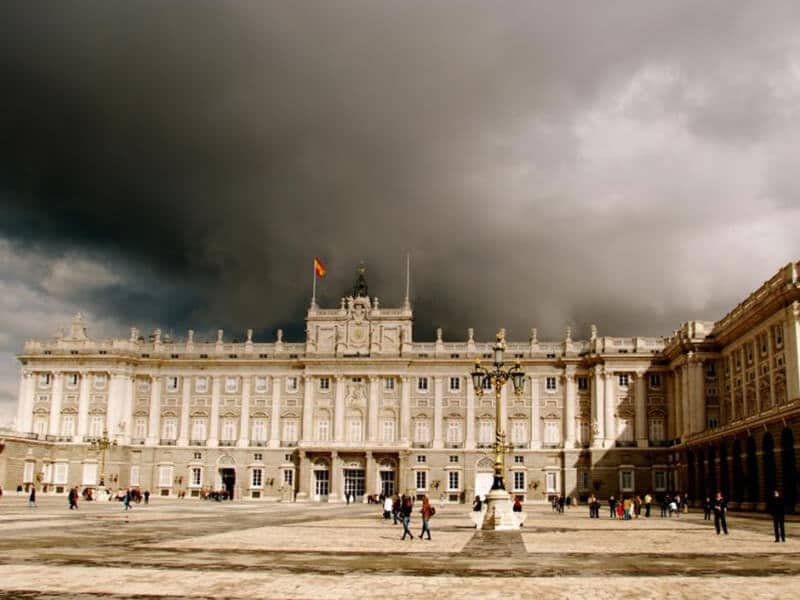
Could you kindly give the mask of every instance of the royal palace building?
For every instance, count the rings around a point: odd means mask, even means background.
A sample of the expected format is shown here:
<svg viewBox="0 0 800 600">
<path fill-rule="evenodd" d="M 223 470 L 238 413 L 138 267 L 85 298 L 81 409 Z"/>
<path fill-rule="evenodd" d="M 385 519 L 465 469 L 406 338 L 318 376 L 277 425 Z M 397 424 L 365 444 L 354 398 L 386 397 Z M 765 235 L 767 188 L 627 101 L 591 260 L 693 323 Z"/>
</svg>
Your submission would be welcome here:
<svg viewBox="0 0 800 600">
<path fill-rule="evenodd" d="M 471 329 L 462 341 L 444 341 L 440 329 L 432 342 L 414 341 L 412 308 L 407 297 L 399 308 L 386 308 L 368 294 L 363 269 L 351 294 L 336 308 L 319 308 L 313 301 L 307 312 L 305 342 L 269 341 L 228 342 L 220 329 L 214 342 L 195 342 L 192 331 L 179 343 L 156 331 L 144 338 L 134 327 L 127 339 L 92 340 L 80 315 L 75 318 L 68 333 L 51 340 L 27 342 L 19 358 L 21 369 L 16 431 L 0 441 L 0 481 L 5 489 L 35 485 L 44 494 L 64 494 L 69 487 L 142 488 L 157 496 L 202 496 L 209 490 L 226 490 L 238 499 L 322 502 L 401 492 L 465 503 L 491 487 L 496 414 L 494 393 L 476 394 L 469 377 L 476 359 L 491 362 L 492 343 L 475 340 Z M 506 355 L 520 361 L 525 374 L 524 392 L 519 397 L 506 385 L 501 395 L 500 428 L 507 434 L 506 486 L 526 501 L 544 501 L 557 493 L 582 500 L 592 492 L 601 497 L 686 490 L 693 501 L 718 488 L 729 496 L 732 508 L 761 509 L 772 489 L 781 488 L 791 509 L 798 501 L 797 450 L 800 422 L 800 263 L 788 264 L 719 322 L 688 321 L 667 338 L 602 336 L 594 326 L 588 339 L 573 339 L 569 328 L 560 341 L 540 341 L 534 328 L 527 341 L 507 342 Z"/>
</svg>

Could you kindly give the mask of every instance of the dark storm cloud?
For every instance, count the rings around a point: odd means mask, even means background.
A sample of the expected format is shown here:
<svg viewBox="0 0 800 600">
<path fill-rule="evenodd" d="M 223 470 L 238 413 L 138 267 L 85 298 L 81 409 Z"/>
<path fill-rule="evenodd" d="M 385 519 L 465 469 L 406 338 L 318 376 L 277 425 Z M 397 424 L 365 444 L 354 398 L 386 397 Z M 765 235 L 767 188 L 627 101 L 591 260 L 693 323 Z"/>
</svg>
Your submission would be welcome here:
<svg viewBox="0 0 800 600">
<path fill-rule="evenodd" d="M 4 3 L 0 11 L 0 186 L 2 235 L 13 242 L 16 257 L 31 252 L 56 260 L 68 254 L 105 263 L 119 278 L 110 285 L 51 292 L 65 302 L 119 322 L 160 323 L 163 328 L 270 332 L 280 326 L 299 339 L 311 285 L 311 258 L 319 254 L 330 267 L 318 293 L 331 306 L 349 288 L 358 260 L 366 260 L 371 292 L 389 306 L 402 301 L 405 252 L 411 251 L 418 338 L 430 338 L 438 325 L 452 338 L 463 338 L 471 325 L 484 337 L 504 325 L 519 339 L 534 325 L 544 337 L 560 336 L 568 323 L 582 336 L 591 321 L 609 335 L 666 335 L 685 318 L 717 318 L 798 251 L 798 245 L 786 231 L 796 220 L 791 154 L 797 132 L 798 14 L 796 3 L 663 2 L 349 2 L 279 3 Z"/>
</svg>

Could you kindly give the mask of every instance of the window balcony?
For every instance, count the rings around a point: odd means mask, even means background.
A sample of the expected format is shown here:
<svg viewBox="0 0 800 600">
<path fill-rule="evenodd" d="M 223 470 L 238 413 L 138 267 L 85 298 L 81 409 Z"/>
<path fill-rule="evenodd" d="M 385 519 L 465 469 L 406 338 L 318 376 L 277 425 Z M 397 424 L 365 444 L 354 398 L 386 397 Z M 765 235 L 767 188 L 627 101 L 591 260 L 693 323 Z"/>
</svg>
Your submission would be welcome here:
<svg viewBox="0 0 800 600">
<path fill-rule="evenodd" d="M 657 440 L 659 441 L 650 440 L 648 444 L 652 447 L 670 447 L 672 443 L 668 440 Z"/>
<path fill-rule="evenodd" d="M 415 448 L 431 448 L 432 444 L 430 441 L 426 442 L 422 442 L 416 441 L 412 443 L 412 447 Z"/>
<path fill-rule="evenodd" d="M 131 443 L 131 445 L 144 445 L 145 443 L 145 439 L 143 438 L 132 438 Z"/>
<path fill-rule="evenodd" d="M 190 440 L 189 445 L 192 446 L 204 446 L 206 445 L 206 441 L 204 440 Z"/>
<path fill-rule="evenodd" d="M 494 443 L 479 443 L 475 446 L 479 449 L 490 449 L 494 447 Z"/>
<path fill-rule="evenodd" d="M 231 447 L 235 446 L 236 442 L 235 440 L 220 440 L 219 442 L 219 446 L 222 447 Z"/>
<path fill-rule="evenodd" d="M 458 449 L 463 447 L 463 443 L 461 442 L 447 442 L 445 445 L 446 448 L 451 449 Z"/>
<path fill-rule="evenodd" d="M 175 446 L 176 444 L 176 439 L 161 439 L 160 441 L 160 445 L 165 446 Z"/>
<path fill-rule="evenodd" d="M 629 441 L 617 440 L 615 444 L 617 448 L 618 447 L 636 447 L 636 442 L 631 440 L 632 441 Z"/>
<path fill-rule="evenodd" d="M 298 441 L 297 440 L 285 441 L 281 440 L 281 446 L 284 447 L 297 447 L 298 443 Z"/>
<path fill-rule="evenodd" d="M 561 442 L 546 442 L 542 444 L 543 448 L 553 449 L 560 448 L 561 448 Z"/>
<path fill-rule="evenodd" d="M 252 447 L 266 447 L 268 442 L 264 440 L 250 440 L 249 445 Z"/>
<path fill-rule="evenodd" d="M 512 447 L 516 449 L 522 449 L 527 448 L 528 443 L 524 442 L 512 442 Z"/>
</svg>

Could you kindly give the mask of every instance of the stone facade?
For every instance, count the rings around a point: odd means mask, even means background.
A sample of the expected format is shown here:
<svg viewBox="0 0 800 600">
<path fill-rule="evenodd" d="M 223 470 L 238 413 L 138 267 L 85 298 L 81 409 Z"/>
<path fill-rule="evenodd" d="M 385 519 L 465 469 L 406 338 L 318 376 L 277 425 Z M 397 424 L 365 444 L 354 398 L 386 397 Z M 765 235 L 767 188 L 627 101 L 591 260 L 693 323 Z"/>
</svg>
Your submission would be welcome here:
<svg viewBox="0 0 800 600">
<path fill-rule="evenodd" d="M 495 411 L 493 394 L 476 395 L 468 377 L 476 358 L 491 362 L 491 342 L 476 341 L 470 329 L 462 342 L 413 340 L 413 313 L 407 297 L 400 308 L 385 308 L 367 294 L 363 271 L 351 296 L 334 309 L 308 308 L 305 343 L 284 342 L 280 329 L 274 342 L 256 343 L 248 330 L 245 342 L 226 342 L 220 329 L 215 342 L 196 342 L 192 331 L 179 343 L 156 331 L 144 339 L 134 327 L 128 339 L 91 340 L 79 315 L 67 334 L 50 341 L 29 341 L 20 356 L 21 374 L 16 433 L 5 438 L 0 460 L 0 479 L 6 489 L 35 483 L 48 493 L 64 493 L 68 486 L 142 487 L 157 495 L 200 495 L 208 489 L 230 489 L 237 498 L 343 502 L 346 493 L 412 492 L 464 503 L 491 485 Z M 528 501 L 543 501 L 553 494 L 606 496 L 685 489 L 694 497 L 719 485 L 744 507 L 761 506 L 770 488 L 784 486 L 791 501 L 797 501 L 796 445 L 800 430 L 800 291 L 797 264 L 789 264 L 718 323 L 689 321 L 668 338 L 605 337 L 593 326 L 588 340 L 573 340 L 569 328 L 561 341 L 540 342 L 535 328 L 526 342 L 509 342 L 506 355 L 520 363 L 527 376 L 524 393 L 518 397 L 504 387 L 500 423 L 512 447 L 507 458 L 506 486 Z M 113 444 L 103 452 L 96 443 L 105 435 Z"/>
</svg>

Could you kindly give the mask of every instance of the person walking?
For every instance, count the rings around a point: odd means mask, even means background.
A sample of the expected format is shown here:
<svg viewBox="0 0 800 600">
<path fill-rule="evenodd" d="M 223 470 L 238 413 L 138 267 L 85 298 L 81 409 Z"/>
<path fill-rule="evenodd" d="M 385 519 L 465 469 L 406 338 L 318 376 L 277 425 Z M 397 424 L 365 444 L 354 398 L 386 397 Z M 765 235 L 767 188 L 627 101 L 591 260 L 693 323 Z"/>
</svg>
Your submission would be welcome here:
<svg viewBox="0 0 800 600">
<path fill-rule="evenodd" d="M 704 516 L 704 520 L 710 520 L 711 516 L 712 508 L 712 502 L 710 497 L 707 495 L 703 503 Z"/>
<path fill-rule="evenodd" d="M 645 512 L 645 518 L 650 518 L 651 514 L 651 507 L 653 499 L 652 495 L 647 492 L 644 498 Z"/>
<path fill-rule="evenodd" d="M 124 511 L 126 512 L 132 509 L 131 504 L 131 496 L 130 489 L 127 489 L 123 498 Z"/>
<path fill-rule="evenodd" d="M 608 501 L 609 508 L 610 512 L 610 518 L 614 520 L 617 516 L 617 502 L 614 496 L 611 496 Z"/>
<path fill-rule="evenodd" d="M 28 500 L 28 507 L 31 508 L 36 508 L 36 488 L 35 486 L 31 486 L 31 488 Z"/>
<path fill-rule="evenodd" d="M 415 537 L 409 528 L 411 515 L 413 508 L 413 503 L 411 498 L 404 495 L 401 501 L 401 512 L 403 528 L 403 535 L 401 540 L 404 540 L 407 534 L 412 541 Z"/>
<path fill-rule="evenodd" d="M 775 490 L 769 502 L 769 511 L 772 517 L 775 538 L 775 542 L 786 542 L 785 531 L 785 506 L 784 499 L 779 490 Z"/>
<path fill-rule="evenodd" d="M 726 524 L 727 502 L 722 495 L 722 493 L 718 491 L 712 505 L 714 513 L 714 522 L 717 535 L 721 534 L 719 533 L 721 528 L 725 535 L 728 535 L 727 522 Z"/>
<path fill-rule="evenodd" d="M 386 496 L 383 502 L 383 516 L 386 521 L 391 517 L 392 508 L 393 504 L 391 496 Z"/>
<path fill-rule="evenodd" d="M 422 540 L 424 535 L 427 531 L 427 539 L 431 541 L 430 520 L 435 514 L 435 508 L 431 505 L 427 495 L 423 496 L 421 512 L 422 520 L 422 528 L 419 536 Z"/>
<path fill-rule="evenodd" d="M 144 495 L 144 501 L 145 505 L 148 505 L 149 503 L 150 492 L 149 490 L 145 490 Z"/>
<path fill-rule="evenodd" d="M 401 519 L 401 513 L 400 515 L 401 508 L 401 504 L 400 497 L 395 493 L 392 504 L 392 509 L 393 525 L 396 525 Z"/>
<path fill-rule="evenodd" d="M 667 494 L 663 494 L 661 498 L 660 503 L 660 515 L 662 519 L 668 516 L 669 506 L 669 498 Z"/>
</svg>

